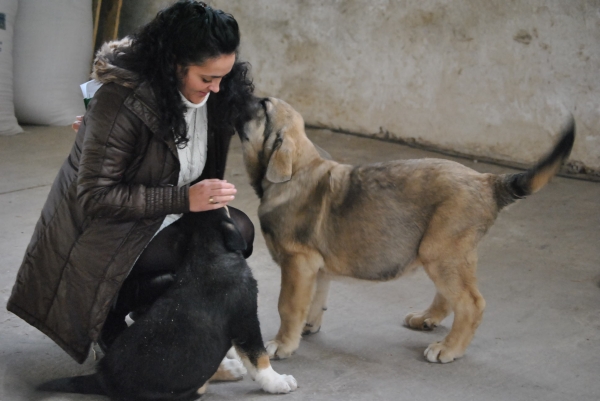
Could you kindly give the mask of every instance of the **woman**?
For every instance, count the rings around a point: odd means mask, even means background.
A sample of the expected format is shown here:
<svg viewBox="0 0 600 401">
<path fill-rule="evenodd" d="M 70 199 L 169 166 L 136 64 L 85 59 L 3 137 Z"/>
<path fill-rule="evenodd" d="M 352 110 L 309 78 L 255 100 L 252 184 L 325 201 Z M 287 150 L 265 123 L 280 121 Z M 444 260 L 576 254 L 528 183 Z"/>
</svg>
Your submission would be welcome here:
<svg viewBox="0 0 600 401">
<path fill-rule="evenodd" d="M 205 211 L 225 206 L 235 197 L 235 187 L 222 179 L 230 139 L 236 128 L 249 119 L 253 87 L 247 75 L 248 65 L 235 61 L 240 39 L 237 22 L 232 16 L 198 2 L 181 1 L 162 11 L 132 39 L 105 45 L 97 55 L 92 76 L 103 84 L 92 100 L 81 124 L 73 147 L 54 182 L 20 269 L 7 308 L 46 334 L 81 364 L 86 359 L 92 342 L 99 341 L 106 346 L 125 328 L 124 316 L 139 305 L 139 298 L 152 298 L 169 284 L 169 272 L 176 264 L 164 265 L 177 256 L 171 252 L 179 243 L 176 221 L 181 213 Z M 242 224 L 250 223 L 246 215 L 235 210 L 232 217 Z M 246 231 L 247 239 L 252 240 L 251 222 Z M 151 291 L 149 296 L 143 290 L 149 286 Z"/>
</svg>

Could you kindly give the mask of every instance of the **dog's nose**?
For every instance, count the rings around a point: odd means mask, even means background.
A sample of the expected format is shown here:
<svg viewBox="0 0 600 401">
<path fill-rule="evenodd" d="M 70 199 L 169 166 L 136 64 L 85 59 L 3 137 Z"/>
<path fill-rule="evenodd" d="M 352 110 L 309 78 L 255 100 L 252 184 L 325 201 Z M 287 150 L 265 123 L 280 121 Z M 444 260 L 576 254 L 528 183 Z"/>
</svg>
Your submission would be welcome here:
<svg viewBox="0 0 600 401">
<path fill-rule="evenodd" d="M 244 142 L 249 140 L 249 138 L 247 134 L 246 133 L 245 129 L 242 127 L 243 128 L 239 129 L 236 130 L 241 141 Z"/>
<path fill-rule="evenodd" d="M 267 104 L 270 100 L 269 98 L 261 98 L 259 102 L 262 107 L 266 110 Z"/>
</svg>

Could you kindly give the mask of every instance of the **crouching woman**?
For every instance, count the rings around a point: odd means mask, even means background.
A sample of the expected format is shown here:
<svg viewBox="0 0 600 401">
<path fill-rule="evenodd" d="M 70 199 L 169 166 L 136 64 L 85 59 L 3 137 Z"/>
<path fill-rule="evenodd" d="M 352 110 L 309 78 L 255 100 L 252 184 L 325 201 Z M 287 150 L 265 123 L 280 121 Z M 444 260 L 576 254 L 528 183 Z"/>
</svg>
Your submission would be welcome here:
<svg viewBox="0 0 600 401">
<path fill-rule="evenodd" d="M 71 151 L 55 179 L 19 271 L 7 308 L 51 338 L 80 364 L 84 362 L 94 341 L 106 349 L 127 326 L 124 319 L 127 314 L 156 297 L 169 285 L 179 257 L 178 248 L 181 240 L 176 221 L 182 213 L 205 211 L 225 206 L 235 197 L 235 186 L 223 180 L 229 142 L 236 128 L 249 119 L 253 86 L 247 75 L 247 65 L 236 60 L 240 37 L 237 23 L 231 15 L 194 1 L 180 1 L 159 14 L 130 39 L 105 45 L 97 55 L 92 76 L 103 84 L 92 100 L 79 128 Z M 250 219 L 240 211 L 233 210 L 232 215 L 250 244 L 254 233 Z"/>
</svg>

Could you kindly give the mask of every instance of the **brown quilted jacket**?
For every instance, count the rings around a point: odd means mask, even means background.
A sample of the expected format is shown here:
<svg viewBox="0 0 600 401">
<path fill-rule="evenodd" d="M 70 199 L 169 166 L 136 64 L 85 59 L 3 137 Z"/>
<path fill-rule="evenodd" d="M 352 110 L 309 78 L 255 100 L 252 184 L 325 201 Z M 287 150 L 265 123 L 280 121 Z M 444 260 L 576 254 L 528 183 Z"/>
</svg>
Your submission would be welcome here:
<svg viewBox="0 0 600 401">
<path fill-rule="evenodd" d="M 148 85 L 136 82 L 119 74 L 110 64 L 113 48 L 105 47 L 105 64 L 96 62 L 95 77 L 104 83 L 91 101 L 70 153 L 55 179 L 17 276 L 7 308 L 51 338 L 79 363 L 83 363 L 89 354 L 91 343 L 96 341 L 110 308 L 123 282 L 137 258 L 160 226 L 165 215 L 189 211 L 188 186 L 178 188 L 179 160 L 172 136 L 161 132 L 154 96 Z M 201 179 L 223 177 L 230 136 L 210 133 L 208 139 L 208 157 Z"/>
</svg>

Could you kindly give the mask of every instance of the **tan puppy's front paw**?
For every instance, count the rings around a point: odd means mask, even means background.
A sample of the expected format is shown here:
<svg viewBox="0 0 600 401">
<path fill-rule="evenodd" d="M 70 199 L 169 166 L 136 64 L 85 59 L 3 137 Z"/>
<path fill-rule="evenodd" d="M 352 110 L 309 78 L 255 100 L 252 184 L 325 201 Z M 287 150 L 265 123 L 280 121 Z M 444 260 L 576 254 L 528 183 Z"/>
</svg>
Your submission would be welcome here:
<svg viewBox="0 0 600 401">
<path fill-rule="evenodd" d="M 425 351 L 424 350 L 424 355 L 429 362 L 438 363 L 449 363 L 462 356 L 462 352 L 458 352 L 449 348 L 441 342 L 437 342 L 429 345 Z"/>
<path fill-rule="evenodd" d="M 404 321 L 406 326 L 412 329 L 427 331 L 433 330 L 434 328 L 438 326 L 439 322 L 435 321 L 432 317 L 427 314 L 421 313 L 410 313 L 405 317 Z"/>
<path fill-rule="evenodd" d="M 265 347 L 270 358 L 273 359 L 286 359 L 292 355 L 296 348 L 289 347 L 277 340 L 272 340 L 265 343 Z"/>
</svg>

